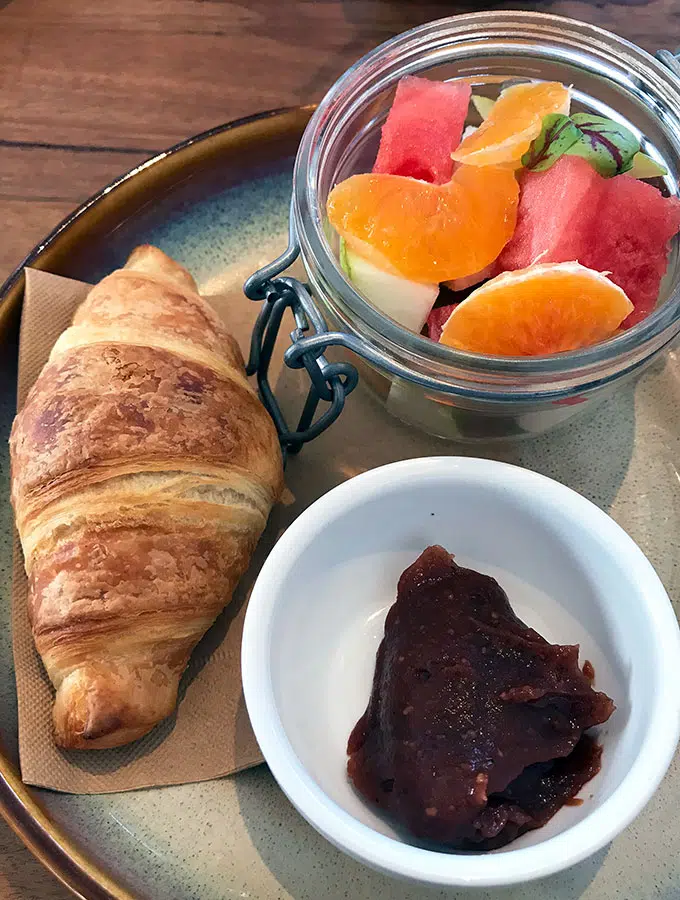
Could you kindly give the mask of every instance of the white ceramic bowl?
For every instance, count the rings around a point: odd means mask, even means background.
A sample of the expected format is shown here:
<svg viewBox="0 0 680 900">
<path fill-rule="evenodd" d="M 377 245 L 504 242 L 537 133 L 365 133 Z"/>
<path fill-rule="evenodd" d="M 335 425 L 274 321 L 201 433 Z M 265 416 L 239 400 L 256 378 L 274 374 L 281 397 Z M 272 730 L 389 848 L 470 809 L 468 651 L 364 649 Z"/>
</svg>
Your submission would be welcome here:
<svg viewBox="0 0 680 900">
<path fill-rule="evenodd" d="M 569 488 L 530 471 L 482 459 L 444 457 L 409 460 L 369 471 L 337 487 L 308 508 L 282 536 L 265 563 L 249 601 L 243 639 L 243 683 L 248 710 L 260 747 L 277 781 L 301 814 L 331 842 L 358 860 L 384 872 L 436 885 L 491 886 L 527 881 L 573 865 L 601 848 L 632 821 L 653 794 L 671 761 L 680 733 L 680 638 L 675 615 L 657 574 L 630 537 L 605 513 Z M 497 577 L 518 615 L 552 642 L 581 644 L 581 659 L 593 662 L 597 687 L 612 696 L 618 708 L 599 733 L 604 748 L 601 772 L 583 790 L 584 804 L 564 808 L 543 828 L 530 832 L 497 852 L 481 854 L 435 852 L 404 842 L 353 790 L 346 776 L 346 738 L 367 704 L 386 611 L 395 599 L 397 578 L 427 545 L 441 543 L 460 563 Z"/>
</svg>

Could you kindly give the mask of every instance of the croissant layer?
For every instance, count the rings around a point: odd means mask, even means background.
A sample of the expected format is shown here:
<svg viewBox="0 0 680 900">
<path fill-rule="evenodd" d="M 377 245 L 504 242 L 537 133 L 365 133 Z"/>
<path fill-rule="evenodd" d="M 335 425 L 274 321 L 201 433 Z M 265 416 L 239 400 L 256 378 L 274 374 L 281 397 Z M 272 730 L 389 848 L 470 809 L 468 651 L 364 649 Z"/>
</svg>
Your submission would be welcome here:
<svg viewBox="0 0 680 900">
<path fill-rule="evenodd" d="M 48 364 L 30 394 L 12 435 L 15 470 L 22 474 L 13 483 L 15 508 L 38 497 L 41 501 L 87 482 L 92 472 L 109 477 L 123 471 L 170 468 L 180 459 L 185 470 L 200 469 L 203 463 L 242 470 L 253 479 L 278 489 L 279 465 L 270 427 L 262 428 L 264 412 L 258 399 L 249 389 L 198 363 L 188 362 L 167 350 L 124 344 L 105 343 L 70 349 Z"/>
</svg>

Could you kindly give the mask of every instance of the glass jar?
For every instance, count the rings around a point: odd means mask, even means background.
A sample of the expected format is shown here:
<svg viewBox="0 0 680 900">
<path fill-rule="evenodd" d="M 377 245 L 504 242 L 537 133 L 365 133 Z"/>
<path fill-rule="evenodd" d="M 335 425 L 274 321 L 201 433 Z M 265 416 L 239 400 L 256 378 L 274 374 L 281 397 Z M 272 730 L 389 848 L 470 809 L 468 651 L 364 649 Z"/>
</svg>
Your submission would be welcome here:
<svg viewBox="0 0 680 900">
<path fill-rule="evenodd" d="M 657 308 L 647 319 L 608 341 L 582 350 L 541 357 L 492 357 L 454 350 L 407 330 L 370 304 L 345 278 L 338 259 L 338 238 L 326 219 L 326 200 L 333 185 L 354 173 L 372 170 L 381 128 L 391 104 L 398 80 L 406 75 L 421 74 L 436 80 L 465 80 L 472 84 L 474 92 L 496 97 L 503 83 L 517 78 L 557 81 L 573 86 L 573 110 L 590 111 L 625 123 L 641 140 L 643 150 L 665 165 L 664 192 L 677 197 L 680 160 L 680 78 L 671 70 L 676 60 L 668 53 L 662 62 L 634 45 L 597 27 L 557 16 L 528 12 L 486 12 L 456 16 L 424 25 L 389 40 L 354 64 L 329 90 L 307 126 L 296 157 L 291 215 L 291 247 L 281 260 L 254 276 L 245 288 L 254 297 L 254 285 L 272 277 L 299 252 L 315 303 L 332 333 L 309 338 L 299 328 L 292 339 L 302 343 L 285 355 L 289 364 L 300 366 L 304 347 L 317 357 L 330 344 L 352 354 L 363 381 L 395 416 L 436 436 L 463 441 L 485 441 L 538 434 L 579 415 L 632 379 L 674 341 L 680 329 L 679 249 L 675 240 Z M 303 286 L 294 283 L 299 296 Z"/>
</svg>

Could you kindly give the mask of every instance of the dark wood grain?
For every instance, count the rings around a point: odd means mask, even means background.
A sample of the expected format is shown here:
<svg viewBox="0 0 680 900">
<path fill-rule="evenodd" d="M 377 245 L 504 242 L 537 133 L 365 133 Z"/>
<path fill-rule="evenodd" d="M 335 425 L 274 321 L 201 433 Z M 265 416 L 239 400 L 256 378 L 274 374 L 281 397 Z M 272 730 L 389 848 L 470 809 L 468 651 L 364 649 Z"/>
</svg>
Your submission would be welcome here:
<svg viewBox="0 0 680 900">
<path fill-rule="evenodd" d="M 680 3 L 676 0 L 622 0 L 618 3 L 569 0 L 517 3 L 419 2 L 415 0 L 111 0 L 0 0 L 0 214 L 3 228 L 0 243 L 0 283 L 51 227 L 88 195 L 159 148 L 233 118 L 264 109 L 318 100 L 329 85 L 351 62 L 387 37 L 432 18 L 487 8 L 519 8 L 543 10 L 593 22 L 651 49 L 680 46 Z M 66 893 L 33 859 L 0 822 L 0 896 L 5 900 L 66 900 Z"/>
<path fill-rule="evenodd" d="M 154 150 L 232 118 L 263 109 L 318 99 L 349 63 L 381 41 L 406 28 L 443 15 L 485 8 L 531 8 L 561 13 L 602 25 L 653 49 L 680 44 L 680 4 L 675 0 L 629 0 L 620 3 L 566 1 L 492 4 L 385 0 L 256 0 L 244 2 L 185 0 L 117 0 L 100 4 L 76 0 L 7 0 L 0 4 L 0 203 L 7 227 L 0 248 L 1 281 L 40 238 L 79 201 Z"/>
<path fill-rule="evenodd" d="M 244 2 L 185 0 L 119 0 L 99 4 L 76 0 L 13 0 L 0 6 L 0 205 L 7 228 L 0 246 L 0 281 L 8 274 L 32 246 L 78 202 L 155 150 L 230 119 L 262 109 L 319 99 L 329 84 L 356 58 L 394 33 L 436 17 L 483 8 L 531 8 L 560 13 L 599 24 L 653 49 L 680 44 L 680 6 L 676 0 L 632 0 L 616 3 L 567 1 L 494 4 L 376 0 L 259 0 Z"/>
</svg>

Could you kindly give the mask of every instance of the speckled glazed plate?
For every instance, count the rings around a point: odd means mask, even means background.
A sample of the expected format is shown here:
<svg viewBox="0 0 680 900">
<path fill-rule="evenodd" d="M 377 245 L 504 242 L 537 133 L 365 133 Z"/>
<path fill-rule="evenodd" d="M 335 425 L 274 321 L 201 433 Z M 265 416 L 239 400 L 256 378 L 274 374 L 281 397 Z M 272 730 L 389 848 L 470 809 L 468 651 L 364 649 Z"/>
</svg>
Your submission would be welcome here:
<svg viewBox="0 0 680 900">
<path fill-rule="evenodd" d="M 147 898 L 151 900 L 224 900 L 230 898 L 316 900 L 390 898 L 394 900 L 650 900 L 680 899 L 680 821 L 677 816 L 680 770 L 676 760 L 657 795 L 637 820 L 616 842 L 581 865 L 549 880 L 508 890 L 469 893 L 429 890 L 390 880 L 359 865 L 332 848 L 303 821 L 280 792 L 265 766 L 229 778 L 206 783 L 103 796 L 72 796 L 25 788 L 18 775 L 16 706 L 9 624 L 12 519 L 8 496 L 6 443 L 14 410 L 16 315 L 21 303 L 22 279 L 19 273 L 5 286 L 0 305 L 0 363 L 4 388 L 0 393 L 0 724 L 0 810 L 35 853 L 82 898 Z M 91 282 L 121 264 L 131 249 L 140 242 L 156 243 L 191 269 L 205 294 L 229 291 L 234 303 L 248 303 L 238 289 L 245 275 L 284 249 L 293 155 L 310 110 L 300 109 L 267 114 L 210 132 L 148 162 L 87 203 L 31 254 L 30 265 Z M 675 603 L 680 599 L 680 363 L 673 352 L 637 385 L 607 402 L 592 419 L 521 445 L 489 448 L 487 454 L 540 471 L 580 491 L 613 515 L 651 558 Z M 409 430 L 389 418 L 360 387 L 350 398 L 340 421 L 288 465 L 287 481 L 296 499 L 293 515 L 327 489 L 358 472 L 400 458 L 467 451 Z M 293 399 L 302 388 L 291 374 L 281 376 L 279 387 Z M 485 449 L 475 445 L 474 455 L 485 455 Z"/>
</svg>

